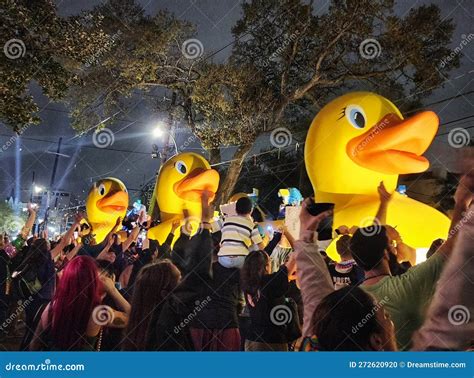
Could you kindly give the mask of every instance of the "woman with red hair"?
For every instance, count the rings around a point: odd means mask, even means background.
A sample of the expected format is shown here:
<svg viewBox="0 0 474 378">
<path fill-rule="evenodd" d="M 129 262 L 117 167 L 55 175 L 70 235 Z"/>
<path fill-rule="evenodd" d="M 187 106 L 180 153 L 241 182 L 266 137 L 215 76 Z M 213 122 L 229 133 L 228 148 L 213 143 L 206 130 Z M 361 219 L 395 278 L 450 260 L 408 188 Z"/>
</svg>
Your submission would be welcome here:
<svg viewBox="0 0 474 378">
<path fill-rule="evenodd" d="M 99 274 L 96 262 L 89 256 L 79 256 L 70 261 L 63 272 L 53 299 L 43 313 L 30 346 L 30 350 L 100 350 L 100 340 L 98 340 L 102 327 L 117 327 L 122 328 L 126 326 L 130 309 L 130 305 L 118 291 L 110 278 Z M 105 294 L 109 295 L 123 312 L 115 311 L 111 307 L 100 305 Z"/>
</svg>

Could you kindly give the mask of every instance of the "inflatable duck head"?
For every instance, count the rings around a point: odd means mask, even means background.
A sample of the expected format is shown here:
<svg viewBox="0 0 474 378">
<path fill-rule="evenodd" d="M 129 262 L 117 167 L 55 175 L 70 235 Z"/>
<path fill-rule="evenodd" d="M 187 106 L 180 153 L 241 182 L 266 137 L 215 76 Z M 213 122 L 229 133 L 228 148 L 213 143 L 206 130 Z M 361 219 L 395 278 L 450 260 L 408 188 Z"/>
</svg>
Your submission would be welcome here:
<svg viewBox="0 0 474 378">
<path fill-rule="evenodd" d="M 209 164 L 205 158 L 198 154 L 194 153 L 185 152 L 176 155 L 169 159 L 161 168 L 156 184 L 155 191 L 158 205 L 161 213 L 174 214 L 182 215 L 182 209 L 187 208 L 191 214 L 198 216 L 201 211 L 201 195 L 204 190 L 210 192 L 210 202 L 214 199 L 219 183 L 219 175 L 217 171 L 211 168 Z"/>
<path fill-rule="evenodd" d="M 372 193 L 381 180 L 389 190 L 395 190 L 399 174 L 415 173 L 425 171 L 429 166 L 429 161 L 421 155 L 427 150 L 438 130 L 439 119 L 433 111 L 423 111 L 405 120 L 395 105 L 387 99 L 374 93 L 366 92 L 352 92 L 337 98 L 324 106 L 314 119 L 309 129 L 305 145 L 305 159 L 307 171 L 315 192 L 349 194 L 363 194 Z"/>
<path fill-rule="evenodd" d="M 110 231 L 110 227 L 115 223 L 118 217 L 124 217 L 127 210 L 129 198 L 127 190 L 123 182 L 116 178 L 108 177 L 94 183 L 89 192 L 86 202 L 87 221 L 93 226 L 93 231 L 96 235 L 96 241 L 99 242 L 103 240 L 102 234 L 105 233 L 104 236 Z"/>
</svg>

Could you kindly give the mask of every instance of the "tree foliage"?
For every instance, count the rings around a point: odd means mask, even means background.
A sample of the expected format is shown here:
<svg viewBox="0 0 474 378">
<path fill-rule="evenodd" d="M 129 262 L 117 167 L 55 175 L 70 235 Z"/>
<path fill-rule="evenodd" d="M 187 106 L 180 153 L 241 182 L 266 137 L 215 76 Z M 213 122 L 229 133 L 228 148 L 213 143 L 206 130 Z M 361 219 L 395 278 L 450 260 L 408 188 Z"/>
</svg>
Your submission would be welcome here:
<svg viewBox="0 0 474 378">
<path fill-rule="evenodd" d="M 213 65 L 206 66 L 196 83 L 191 96 L 193 107 L 193 123 L 195 133 L 200 137 L 204 147 L 210 149 L 231 144 L 252 145 L 256 138 L 268 127 L 266 123 L 270 116 L 267 105 L 273 98 L 271 92 L 262 79 L 251 72 L 252 67 L 242 66 L 238 67 L 231 65 Z M 254 77 L 251 83 L 247 81 L 250 76 Z M 257 97 L 260 101 L 254 102 Z"/>
<path fill-rule="evenodd" d="M 8 202 L 2 201 L 0 204 L 0 232 L 1 234 L 5 233 L 11 236 L 16 235 L 21 229 L 24 225 L 26 221 L 26 217 L 23 213 L 16 214 Z"/>
<path fill-rule="evenodd" d="M 235 41 L 230 57 L 225 63 L 214 63 L 200 55 L 191 59 L 182 51 L 184 41 L 195 36 L 194 26 L 164 11 L 150 17 L 135 0 L 110 0 L 96 7 L 90 12 L 67 18 L 57 16 L 52 0 L 39 0 L 32 2 L 7 0 L 2 9 L 4 21 L 1 31 L 3 39 L 21 38 L 27 47 L 25 56 L 18 60 L 9 60 L 2 56 L 2 87 L 1 119 L 16 128 L 30 122 L 38 122 L 36 105 L 27 90 L 31 80 L 38 82 L 51 99 L 65 98 L 71 106 L 73 127 L 80 132 L 103 124 L 103 119 L 114 122 L 114 116 L 127 111 L 131 104 L 130 97 L 151 95 L 154 111 L 167 111 L 171 120 L 182 119 L 211 153 L 211 161 L 220 160 L 220 146 L 236 145 L 235 159 L 228 167 L 226 177 L 222 182 L 220 199 L 225 199 L 232 193 L 245 159 L 256 139 L 264 133 L 282 126 L 292 129 L 333 97 L 350 90 L 362 89 L 375 91 L 395 101 L 403 110 L 412 107 L 442 84 L 448 72 L 459 64 L 459 55 L 450 58 L 449 64 L 440 64 L 453 52 L 448 48 L 454 28 L 453 20 L 441 18 L 440 9 L 434 5 L 421 5 L 400 16 L 394 13 L 394 0 L 332 0 L 324 10 L 320 2 L 297 0 L 250 0 L 242 3 L 242 17 L 232 29 Z M 156 96 L 156 88 L 161 89 L 160 96 Z"/>
<path fill-rule="evenodd" d="M 0 28 L 0 34 L 4 52 L 0 56 L 0 120 L 17 131 L 30 124 L 37 124 L 41 121 L 38 115 L 39 108 L 30 92 L 32 82 L 38 84 L 46 96 L 52 100 L 60 100 L 64 97 L 68 89 L 74 82 L 76 78 L 74 67 L 80 62 L 99 48 L 105 41 L 106 35 L 100 31 L 92 32 L 84 29 L 82 25 L 73 18 L 65 19 L 58 16 L 53 0 L 4 0 L 0 9 L 2 21 Z"/>
<path fill-rule="evenodd" d="M 420 100 L 442 84 L 448 71 L 459 64 L 458 57 L 452 60 L 450 65 L 441 65 L 442 60 L 452 52 L 448 47 L 454 28 L 452 20 L 442 19 L 439 8 L 434 5 L 413 8 L 403 17 L 396 16 L 393 11 L 394 4 L 393 0 L 332 0 L 327 12 L 314 8 L 312 2 L 308 3 L 300 0 L 253 0 L 242 4 L 243 15 L 233 29 L 235 43 L 228 65 L 238 70 L 243 66 L 241 81 L 251 87 L 255 83 L 264 88 L 267 95 L 263 97 L 257 92 L 240 88 L 242 92 L 251 94 L 241 106 L 249 106 L 238 111 L 248 115 L 256 105 L 265 111 L 259 119 L 256 131 L 244 140 L 247 152 L 259 134 L 283 125 L 290 128 L 307 115 L 308 110 L 314 112 L 335 96 L 350 90 L 361 89 L 375 91 L 393 100 L 404 110 L 417 105 Z M 235 182 L 243 164 L 231 164 L 223 186 L 226 191 L 224 198 L 230 196 L 233 186 L 226 184 L 228 180 Z M 231 109 L 225 108 L 226 114 L 234 115 L 237 106 L 230 101 Z M 239 159 L 247 156 L 241 147 L 237 151 Z M 234 129 L 231 135 L 238 134 L 238 130 Z"/>
<path fill-rule="evenodd" d="M 406 98 L 413 102 L 425 96 L 444 81 L 442 71 L 447 71 L 458 64 L 457 59 L 448 67 L 441 69 L 440 62 L 452 51 L 446 46 L 450 41 L 454 27 L 452 20 L 442 20 L 439 8 L 433 5 L 412 8 L 405 17 L 396 16 L 393 12 L 394 1 L 390 0 L 333 0 L 325 13 L 300 0 L 269 1 L 263 0 L 254 0 L 243 5 L 243 16 L 233 29 L 236 41 L 232 57 L 233 65 L 245 64 L 254 66 L 254 72 L 264 76 L 266 84 L 272 88 L 275 98 L 272 114 L 275 121 L 280 120 L 289 106 L 305 98 L 309 99 L 317 106 L 326 103 L 329 96 L 355 88 L 364 88 L 385 94 L 392 99 Z"/>
<path fill-rule="evenodd" d="M 73 127 L 80 131 L 86 130 L 122 110 L 127 111 L 128 104 L 126 100 L 138 91 L 143 95 L 158 87 L 174 90 L 178 88 L 184 89 L 198 75 L 193 66 L 195 62 L 185 58 L 181 52 L 181 44 L 194 33 L 191 24 L 176 19 L 172 14 L 162 11 L 153 16 L 145 15 L 143 8 L 133 0 L 111 0 L 79 16 L 82 21 L 92 17 L 101 19 L 100 25 L 94 25 L 95 30 L 103 30 L 109 37 L 108 43 L 89 58 L 79 75 L 78 85 L 72 88 L 68 95 L 68 100 L 73 110 Z M 109 122 L 115 120 L 111 117 Z"/>
</svg>

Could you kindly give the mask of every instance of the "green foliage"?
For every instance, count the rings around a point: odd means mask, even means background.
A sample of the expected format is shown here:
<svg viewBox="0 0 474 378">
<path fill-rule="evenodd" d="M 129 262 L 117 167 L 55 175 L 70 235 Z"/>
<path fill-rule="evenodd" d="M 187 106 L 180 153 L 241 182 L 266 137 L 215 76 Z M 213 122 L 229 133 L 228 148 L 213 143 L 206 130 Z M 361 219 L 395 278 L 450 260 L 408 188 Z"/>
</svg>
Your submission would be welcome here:
<svg viewBox="0 0 474 378">
<path fill-rule="evenodd" d="M 202 59 L 187 59 L 181 52 L 182 43 L 194 35 L 194 26 L 165 11 L 149 17 L 135 0 L 112 0 L 97 6 L 90 12 L 67 18 L 58 16 L 53 0 L 25 1 L 6 0 L 2 5 L 2 41 L 18 38 L 25 44 L 25 54 L 16 60 L 1 55 L 1 119 L 16 129 L 28 123 L 38 123 L 37 106 L 29 92 L 30 81 L 36 81 L 51 100 L 67 99 L 71 106 L 73 127 L 79 131 L 86 130 L 130 105 L 129 97 L 158 87 L 173 91 L 177 98 L 173 112 L 184 118 L 208 148 L 229 144 L 251 144 L 261 133 L 298 118 L 300 113 L 326 102 L 330 96 L 356 88 L 374 90 L 394 99 L 408 98 L 405 105 L 417 101 L 442 83 L 444 74 L 459 64 L 459 55 L 441 68 L 440 62 L 452 52 L 448 47 L 454 27 L 451 19 L 442 20 L 439 8 L 434 5 L 424 5 L 411 9 L 403 18 L 393 14 L 393 0 L 332 0 L 326 13 L 301 0 L 253 0 L 242 4 L 242 17 L 232 29 L 236 40 L 230 61 L 220 64 L 207 63 Z M 381 49 L 372 60 L 364 58 L 358 50 L 362 42 L 373 37 L 379 44 Z M 156 99 L 154 106 L 159 109 L 165 100 Z"/>
<path fill-rule="evenodd" d="M 447 47 L 455 27 L 451 19 L 442 20 L 439 8 L 433 5 L 412 8 L 404 18 L 393 15 L 393 0 L 332 0 L 327 13 L 319 13 L 312 6 L 300 0 L 254 0 L 243 5 L 243 16 L 233 29 L 237 41 L 231 58 L 237 64 L 253 65 L 255 72 L 265 77 L 266 84 L 272 88 L 276 101 L 273 113 L 276 119 L 281 119 L 285 110 L 305 98 L 317 106 L 327 103 L 329 97 L 357 88 L 376 91 L 394 100 L 405 98 L 402 105 L 406 107 L 427 95 L 444 81 L 443 75 L 459 63 L 457 56 L 449 66 L 441 67 L 441 63 L 452 51 Z M 362 53 L 360 49 L 368 39 L 375 39 L 374 50 Z"/>
<path fill-rule="evenodd" d="M 16 214 L 9 204 L 6 202 L 0 202 L 0 233 L 6 233 L 11 236 L 16 235 L 21 229 L 25 225 L 26 219 L 25 213 Z"/>
<path fill-rule="evenodd" d="M 129 105 L 128 100 L 138 89 L 142 95 L 156 88 L 183 89 L 197 77 L 193 61 L 186 59 L 181 52 L 181 43 L 192 35 L 193 29 L 189 23 L 178 20 L 171 14 L 163 11 L 153 16 L 145 15 L 143 9 L 133 0 L 110 0 L 109 2 L 96 7 L 90 12 L 82 14 L 77 18 L 83 20 L 91 17 L 101 19 L 100 25 L 96 26 L 97 30 L 104 30 L 110 38 L 106 46 L 101 48 L 91 55 L 79 74 L 78 84 L 70 89 L 67 98 L 72 108 L 73 128 L 79 131 L 86 130 L 98 124 L 102 120 L 115 114 L 122 109 L 126 110 Z"/>
<path fill-rule="evenodd" d="M 27 0 L 4 0 L 0 9 L 2 20 L 0 28 L 0 40 L 4 49 L 10 52 L 0 54 L 0 120 L 17 131 L 29 124 L 36 124 L 40 122 L 37 105 L 30 92 L 30 84 L 35 81 L 41 88 L 46 96 L 52 100 L 58 100 L 62 98 L 76 78 L 73 68 L 104 43 L 105 35 L 101 32 L 90 32 L 74 19 L 67 20 L 58 16 L 54 2 L 50 0 L 40 0 L 32 2 Z"/>
<path fill-rule="evenodd" d="M 239 96 L 229 96 L 226 106 L 194 101 L 194 106 L 214 119 L 227 118 L 230 124 L 223 136 L 233 143 L 247 146 L 247 151 L 261 133 L 283 125 L 293 130 L 311 113 L 315 114 L 317 109 L 334 97 L 348 91 L 359 89 L 377 92 L 397 102 L 403 111 L 419 105 L 419 100 L 441 85 L 448 71 L 459 64 L 459 56 L 452 59 L 449 65 L 440 64 L 452 51 L 446 46 L 450 41 L 454 27 L 452 20 L 442 20 L 439 8 L 433 5 L 412 8 L 405 17 L 396 17 L 393 12 L 394 1 L 388 0 L 332 0 L 326 13 L 313 8 L 313 4 L 298 0 L 253 0 L 242 4 L 243 15 L 233 29 L 236 42 L 225 74 L 200 90 L 212 93 L 206 101 L 212 101 L 217 87 L 222 94 L 235 92 L 233 80 L 229 84 L 228 73 L 237 70 L 239 79 L 238 93 L 246 93 L 242 102 L 233 101 Z M 238 163 L 230 166 L 223 185 L 224 199 L 231 194 L 233 188 L 227 181 L 235 182 L 241 168 Z M 252 113 L 256 107 L 263 110 L 253 123 L 251 132 L 234 119 Z M 221 142 L 222 135 L 209 127 L 207 145 L 215 146 L 212 141 Z M 255 85 L 265 90 L 265 96 L 252 89 Z M 237 151 L 243 156 L 242 147 Z M 221 119 L 219 125 L 227 125 Z M 367 51 L 363 46 L 372 46 Z"/>
<path fill-rule="evenodd" d="M 145 95 L 157 87 L 171 96 L 172 100 L 151 93 L 153 111 L 167 111 L 172 119 L 183 119 L 217 160 L 220 145 L 241 145 L 235 154 L 243 160 L 258 136 L 279 126 L 293 127 L 316 113 L 317 109 L 339 94 L 356 89 L 373 90 L 397 102 L 403 111 L 417 105 L 421 99 L 442 84 L 450 70 L 459 65 L 459 55 L 454 54 L 446 65 L 443 61 L 453 52 L 448 48 L 454 28 L 452 20 L 442 18 L 439 8 L 433 4 L 414 7 L 404 16 L 394 15 L 394 0 L 332 0 L 325 11 L 304 0 L 250 0 L 242 4 L 242 17 L 233 28 L 235 42 L 229 61 L 219 64 L 207 62 L 205 57 L 189 60 L 182 51 L 183 42 L 195 35 L 192 25 L 167 12 L 149 16 L 135 0 L 110 0 L 96 7 L 90 12 L 67 18 L 58 17 L 53 0 L 5 0 L 1 5 L 2 22 L 1 31 L 2 41 L 18 38 L 24 42 L 26 49 L 25 55 L 17 59 L 8 59 L 5 54 L 0 57 L 0 119 L 17 130 L 27 123 L 38 123 L 37 106 L 29 92 L 29 85 L 34 80 L 51 100 L 65 99 L 70 104 L 73 127 L 80 132 L 95 127 L 103 127 L 103 119 L 113 122 L 115 114 L 126 112 L 132 104 L 131 97 Z M 232 191 L 242 164 L 232 164 L 223 186 L 225 191 Z M 371 43 L 372 51 L 363 49 L 367 42 Z"/>
<path fill-rule="evenodd" d="M 255 139 L 265 130 L 266 122 L 270 117 L 267 105 L 272 98 L 270 91 L 262 80 L 254 75 L 251 83 L 247 81 L 251 73 L 249 68 L 245 66 L 237 67 L 230 65 L 207 65 L 202 69 L 202 73 L 196 82 L 191 96 L 194 112 L 194 130 L 202 142 L 205 148 L 217 148 L 224 145 L 235 144 L 252 145 Z M 255 98 L 259 98 L 261 100 L 255 103 Z"/>
</svg>

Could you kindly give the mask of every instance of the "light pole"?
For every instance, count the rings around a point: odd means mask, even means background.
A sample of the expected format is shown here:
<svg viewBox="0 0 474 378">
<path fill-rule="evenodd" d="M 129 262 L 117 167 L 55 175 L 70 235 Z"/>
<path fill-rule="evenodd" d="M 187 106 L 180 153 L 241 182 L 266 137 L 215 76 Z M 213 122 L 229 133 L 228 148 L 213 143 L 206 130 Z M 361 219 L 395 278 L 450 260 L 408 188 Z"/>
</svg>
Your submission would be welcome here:
<svg viewBox="0 0 474 378">
<path fill-rule="evenodd" d="M 175 153 L 178 154 L 179 152 L 177 144 L 175 139 L 171 132 L 170 132 L 164 128 L 161 122 L 160 122 L 153 131 L 153 135 L 158 138 L 161 138 L 166 132 L 168 135 L 168 136 L 172 141 L 174 145 L 175 149 Z"/>
</svg>

